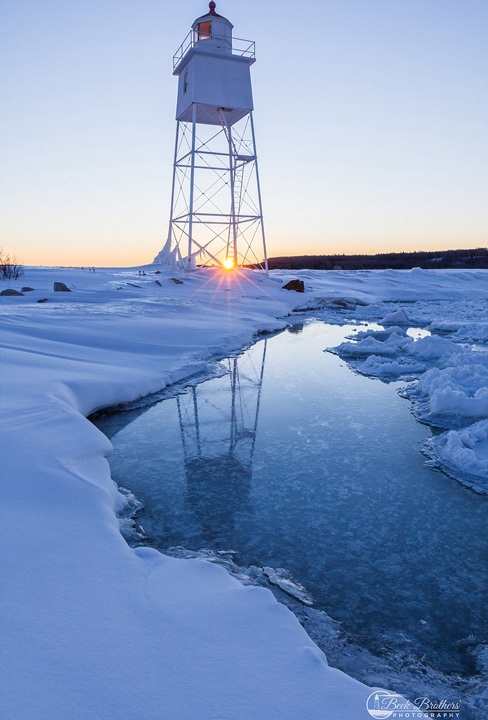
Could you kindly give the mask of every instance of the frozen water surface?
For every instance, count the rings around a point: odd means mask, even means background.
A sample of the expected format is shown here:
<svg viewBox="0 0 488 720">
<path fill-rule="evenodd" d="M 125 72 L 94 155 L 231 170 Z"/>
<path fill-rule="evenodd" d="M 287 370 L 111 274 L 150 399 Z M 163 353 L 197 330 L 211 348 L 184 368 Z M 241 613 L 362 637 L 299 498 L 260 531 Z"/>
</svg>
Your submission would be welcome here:
<svg viewBox="0 0 488 720">
<path fill-rule="evenodd" d="M 398 396 L 399 381 L 389 384 L 353 373 L 343 360 L 322 350 L 342 342 L 353 328 L 314 321 L 259 342 L 238 357 L 224 361 L 228 373 L 197 385 L 176 396 L 145 408 L 98 417 L 96 423 L 115 445 L 111 461 L 113 479 L 131 490 L 145 507 L 138 520 L 152 543 L 163 550 L 178 545 L 190 550 L 233 550 L 239 566 L 286 569 L 313 598 L 313 606 L 338 621 L 349 642 L 367 652 L 355 671 L 365 679 L 372 679 L 371 654 L 405 670 L 400 690 L 416 697 L 429 686 L 429 673 L 444 677 L 452 694 L 481 669 L 476 665 L 488 635 L 487 607 L 487 498 L 476 495 L 442 473 L 427 467 L 420 449 L 432 431 L 414 420 L 408 401 Z M 333 657 L 333 664 L 341 666 L 340 657 Z"/>
</svg>

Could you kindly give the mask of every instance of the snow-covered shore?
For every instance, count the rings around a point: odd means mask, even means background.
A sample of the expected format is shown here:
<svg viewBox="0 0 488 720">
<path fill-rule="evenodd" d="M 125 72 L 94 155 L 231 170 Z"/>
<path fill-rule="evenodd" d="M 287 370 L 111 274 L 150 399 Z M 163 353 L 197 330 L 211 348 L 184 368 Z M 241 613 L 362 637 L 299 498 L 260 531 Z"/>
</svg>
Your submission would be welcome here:
<svg viewBox="0 0 488 720">
<path fill-rule="evenodd" d="M 242 586 L 221 568 L 203 561 L 168 558 L 149 548 L 130 549 L 119 533 L 115 511 L 121 500 L 109 473 L 110 442 L 84 417 L 99 408 L 135 399 L 208 368 L 209 363 L 251 342 L 256 332 L 284 328 L 287 314 L 297 307 L 323 307 L 356 319 L 386 319 L 385 302 L 420 302 L 410 310 L 423 323 L 458 323 L 444 330 L 463 334 L 473 327 L 479 340 L 485 331 L 488 273 L 482 271 L 326 272 L 273 273 L 268 277 L 250 272 L 227 274 L 209 269 L 182 276 L 183 284 L 175 283 L 168 268 L 149 266 L 141 276 L 138 270 L 29 269 L 12 287 L 34 287 L 22 297 L 1 297 L 2 321 L 2 578 L 3 654 L 1 706 L 3 717 L 18 720 L 49 718 L 182 718 L 367 718 L 366 701 L 372 690 L 331 667 L 292 614 L 263 589 Z M 305 279 L 306 295 L 283 291 L 280 281 L 293 277 Z M 442 308 L 447 301 L 465 308 L 459 317 L 447 317 Z M 65 282 L 73 292 L 52 292 L 54 281 Z M 417 352 L 410 355 L 417 365 L 431 361 Z M 438 309 L 428 318 L 425 300 Z M 477 434 L 486 440 L 484 425 Z"/>
</svg>

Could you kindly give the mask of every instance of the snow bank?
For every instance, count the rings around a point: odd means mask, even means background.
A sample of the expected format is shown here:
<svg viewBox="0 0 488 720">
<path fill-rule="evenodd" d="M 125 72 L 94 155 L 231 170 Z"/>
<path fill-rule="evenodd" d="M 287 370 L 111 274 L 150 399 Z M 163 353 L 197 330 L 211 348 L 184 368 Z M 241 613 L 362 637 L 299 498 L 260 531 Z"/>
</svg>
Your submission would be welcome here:
<svg viewBox="0 0 488 720">
<path fill-rule="evenodd" d="M 297 301 L 295 293 L 283 292 L 280 283 L 250 272 L 231 276 L 208 270 L 181 277 L 183 284 L 175 284 L 166 268 L 145 269 L 145 277 L 134 271 L 28 270 L 23 281 L 35 290 L 9 304 L 3 299 L 2 361 L 4 370 L 1 402 L 3 495 L 1 524 L 3 560 L 2 617 L 2 717 L 8 720 L 55 718 L 77 720 L 148 718 L 192 719 L 296 718 L 298 712 L 306 718 L 363 718 L 370 689 L 332 668 L 289 610 L 277 603 L 270 591 L 241 585 L 224 570 L 204 561 L 168 558 L 149 548 L 131 549 L 120 535 L 116 512 L 120 515 L 123 532 L 131 533 L 131 513 L 138 508 L 129 493 L 118 493 L 110 476 L 108 440 L 83 416 L 99 408 L 135 399 L 206 368 L 209 361 L 249 343 L 257 330 L 276 330 Z M 73 289 L 71 293 L 54 293 L 54 281 L 64 281 Z"/>
<path fill-rule="evenodd" d="M 488 300 L 488 270 L 427 270 L 417 269 L 409 271 L 388 270 L 380 271 L 371 270 L 357 271 L 322 271 L 314 270 L 282 271 L 271 273 L 275 277 L 280 277 L 285 282 L 294 278 L 301 278 L 312 295 L 303 305 L 318 307 L 320 302 L 336 298 L 348 298 L 349 302 L 357 301 L 368 304 L 377 303 L 434 302 L 438 301 L 459 302 L 484 301 Z M 379 318 L 384 317 L 386 309 L 383 305 Z M 409 307 L 408 313 L 412 316 L 412 311 Z"/>
<path fill-rule="evenodd" d="M 274 273 L 267 277 L 249 271 L 229 274 L 207 269 L 174 279 L 163 265 L 128 269 L 27 269 L 25 277 L 12 287 L 27 285 L 35 289 L 21 297 L 0 297 L 3 316 L 2 345 L 3 380 L 1 402 L 3 493 L 1 527 L 3 556 L 1 709 L 5 720 L 133 718 L 209 719 L 288 718 L 363 720 L 370 689 L 331 667 L 291 613 L 265 589 L 244 586 L 210 562 L 169 558 L 149 548 L 131 549 L 120 534 L 116 511 L 128 533 L 134 501 L 114 488 L 108 462 L 111 444 L 84 416 L 102 407 L 133 400 L 208 368 L 208 362 L 250 343 L 256 331 L 273 331 L 286 325 L 282 319 L 296 306 L 328 306 L 335 315 L 368 312 L 367 303 L 375 303 L 384 317 L 384 303 L 488 297 L 487 273 L 462 271 Z M 306 284 L 306 297 L 282 290 L 281 283 L 299 276 Z M 402 331 L 388 334 L 389 347 L 398 352 L 411 345 Z M 54 292 L 53 282 L 65 282 L 72 292 Z M 378 338 L 363 339 L 370 350 L 382 345 Z M 334 305 L 333 298 L 348 299 Z"/>
</svg>

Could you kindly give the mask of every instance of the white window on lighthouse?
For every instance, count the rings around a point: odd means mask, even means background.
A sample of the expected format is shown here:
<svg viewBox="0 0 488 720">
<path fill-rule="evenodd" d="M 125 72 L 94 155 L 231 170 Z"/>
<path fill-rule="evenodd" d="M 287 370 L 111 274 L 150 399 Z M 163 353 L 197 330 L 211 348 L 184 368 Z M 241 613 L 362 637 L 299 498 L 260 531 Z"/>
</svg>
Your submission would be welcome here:
<svg viewBox="0 0 488 720">
<path fill-rule="evenodd" d="M 198 41 L 208 39 L 212 38 L 211 27 L 211 21 L 206 21 L 198 24 Z"/>
</svg>

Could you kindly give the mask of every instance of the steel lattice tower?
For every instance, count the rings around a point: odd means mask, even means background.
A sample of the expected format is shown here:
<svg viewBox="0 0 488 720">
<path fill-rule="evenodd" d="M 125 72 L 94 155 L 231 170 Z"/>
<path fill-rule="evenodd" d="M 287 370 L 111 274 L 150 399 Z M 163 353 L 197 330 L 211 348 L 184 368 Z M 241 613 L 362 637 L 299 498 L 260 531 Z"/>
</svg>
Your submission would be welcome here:
<svg viewBox="0 0 488 720">
<path fill-rule="evenodd" d="M 255 42 L 232 38 L 233 24 L 215 12 L 215 2 L 209 2 L 209 13 L 195 20 L 189 34 L 174 56 L 174 73 L 179 79 L 176 119 L 177 120 L 168 240 L 154 261 L 190 269 L 200 265 L 216 265 L 228 268 L 250 266 L 268 270 L 253 116 L 253 105 L 250 67 L 255 61 Z"/>
</svg>

